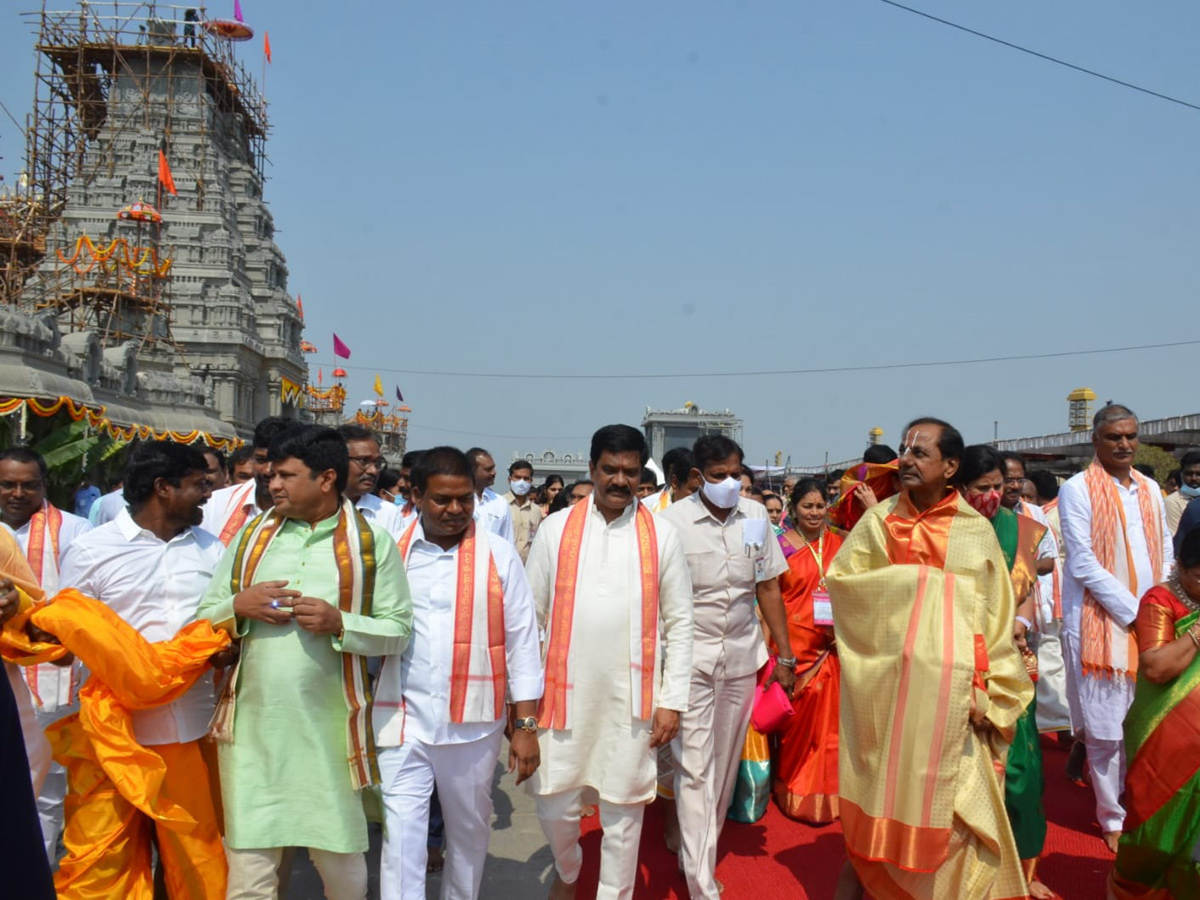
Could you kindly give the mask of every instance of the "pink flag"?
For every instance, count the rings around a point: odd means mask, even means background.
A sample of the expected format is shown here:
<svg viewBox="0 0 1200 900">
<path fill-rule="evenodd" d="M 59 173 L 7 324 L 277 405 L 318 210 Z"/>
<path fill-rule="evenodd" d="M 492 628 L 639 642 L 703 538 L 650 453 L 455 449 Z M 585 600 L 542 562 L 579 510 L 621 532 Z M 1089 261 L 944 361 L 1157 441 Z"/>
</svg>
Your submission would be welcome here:
<svg viewBox="0 0 1200 900">
<path fill-rule="evenodd" d="M 234 0 L 234 16 L 237 22 L 244 22 L 243 16 L 240 4 L 240 0 Z"/>
<path fill-rule="evenodd" d="M 333 351 L 335 356 L 346 359 L 350 359 L 351 353 L 350 349 L 334 332 L 333 337 Z"/>
</svg>

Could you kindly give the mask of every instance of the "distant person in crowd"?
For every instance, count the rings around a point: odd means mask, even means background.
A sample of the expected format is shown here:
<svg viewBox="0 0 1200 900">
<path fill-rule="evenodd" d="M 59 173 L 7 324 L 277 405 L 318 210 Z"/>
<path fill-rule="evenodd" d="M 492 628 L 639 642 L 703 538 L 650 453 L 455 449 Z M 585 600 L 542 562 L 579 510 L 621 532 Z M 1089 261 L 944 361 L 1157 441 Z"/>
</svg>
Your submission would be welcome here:
<svg viewBox="0 0 1200 900">
<path fill-rule="evenodd" d="M 41 844 L 42 837 L 35 800 L 35 784 L 30 777 L 31 770 L 44 771 L 50 750 L 34 720 L 34 715 L 17 666 L 4 662 L 5 677 L 0 677 L 0 795 L 0 864 L 4 872 L 4 890 L 12 896 L 34 900 L 54 900 L 56 895 L 49 862 Z M 4 627 L 19 612 L 22 602 L 42 601 L 42 594 L 17 542 L 5 529 L 0 528 L 0 627 Z M 31 738 L 40 741 L 35 756 L 27 755 L 26 744 Z"/>
<path fill-rule="evenodd" d="M 212 681 L 204 677 L 170 704 L 132 711 L 133 739 L 164 761 L 159 790 L 177 806 L 176 815 L 196 822 L 189 830 L 178 830 L 147 815 L 141 786 L 111 778 L 104 769 L 88 765 L 86 754 L 70 755 L 64 843 L 66 851 L 55 878 L 60 897 L 135 897 L 151 881 L 151 847 L 157 848 L 170 898 L 225 899 L 227 866 L 202 745 L 214 710 Z M 216 538 L 198 527 L 209 495 L 208 459 L 193 446 L 166 441 L 147 441 L 133 451 L 128 461 L 124 489 L 128 505 L 117 518 L 77 537 L 64 552 L 59 574 L 59 588 L 74 588 L 108 607 L 150 642 L 170 641 L 184 625 L 196 619 L 201 598 L 208 587 L 223 549 Z M 222 650 L 220 664 L 227 665 L 234 657 Z"/>
<path fill-rule="evenodd" d="M 185 44 L 194 49 L 197 45 L 197 38 L 196 25 L 199 21 L 199 14 L 195 8 L 187 8 L 184 13 L 183 35 Z"/>
<path fill-rule="evenodd" d="M 547 477 L 541 486 L 538 492 L 538 502 L 542 509 L 544 516 L 549 515 L 551 506 L 558 495 L 564 488 L 564 481 L 561 476 L 552 474 Z"/>
<path fill-rule="evenodd" d="M 545 689 L 538 716 L 541 764 L 531 781 L 539 818 L 554 857 L 555 871 L 550 900 L 572 900 L 584 855 L 579 841 L 582 806 L 598 795 L 601 837 L 597 900 L 630 899 L 638 877 L 638 845 L 645 806 L 654 798 L 656 769 L 654 749 L 669 742 L 678 731 L 681 712 L 688 704 L 688 677 L 692 662 L 692 594 L 683 548 L 675 528 L 637 502 L 636 489 L 648 454 L 643 433 L 627 425 L 609 425 L 595 432 L 588 457 L 595 491 L 568 509 L 549 516 L 536 535 L 527 568 L 545 641 Z"/>
<path fill-rule="evenodd" d="M 515 537 L 512 520 L 508 505 L 503 496 L 496 494 L 492 488 L 496 478 L 496 467 L 494 459 L 489 452 L 479 447 L 474 447 L 465 452 L 475 468 L 475 482 L 477 496 L 474 513 L 475 519 L 491 532 L 515 544 Z"/>
<path fill-rule="evenodd" d="M 782 493 L 784 497 L 790 497 L 793 490 L 796 484 L 803 477 L 795 474 L 789 474 L 784 477 L 782 484 Z"/>
<path fill-rule="evenodd" d="M 86 519 L 93 503 L 100 498 L 101 492 L 92 482 L 90 477 L 86 474 L 81 477 L 79 486 L 74 497 L 74 515 Z"/>
<path fill-rule="evenodd" d="M 717 900 L 721 889 L 715 877 L 718 838 L 726 818 L 749 722 L 758 671 L 768 659 L 759 613 L 780 653 L 766 683 L 779 682 L 790 697 L 797 662 L 792 652 L 778 577 L 788 568 L 762 505 L 742 497 L 743 451 L 735 441 L 722 435 L 705 435 L 692 448 L 695 468 L 702 479 L 699 492 L 657 514 L 678 531 L 686 554 L 694 601 L 694 641 L 689 698 L 672 751 L 676 765 L 675 789 L 680 835 L 680 861 L 692 900 Z"/>
<path fill-rule="evenodd" d="M 662 457 L 662 467 L 665 482 L 660 491 L 645 498 L 645 503 L 652 513 L 660 512 L 672 503 L 685 498 L 698 489 L 698 484 L 692 478 L 694 466 L 690 449 L 681 447 L 667 451 Z"/>
<path fill-rule="evenodd" d="M 772 493 L 763 500 L 772 526 L 778 534 L 782 534 L 781 524 L 784 514 L 784 504 L 782 498 Z"/>
<path fill-rule="evenodd" d="M 533 598 L 522 562 L 512 545 L 475 524 L 472 513 L 475 497 L 473 467 L 464 453 L 450 446 L 427 450 L 412 471 L 412 494 L 420 513 L 398 542 L 413 598 L 413 635 L 402 655 L 387 657 L 378 683 L 375 727 L 386 814 L 381 869 L 381 897 L 425 897 L 426 853 L 431 797 L 436 787 L 445 822 L 448 849 L 442 879 L 442 896 L 473 900 L 479 895 L 491 826 L 493 774 L 511 709 L 516 723 L 511 732 L 508 765 L 521 784 L 539 764 L 537 705 L 542 693 L 541 660 Z"/>
<path fill-rule="evenodd" d="M 834 469 L 827 472 L 826 483 L 826 487 L 829 503 L 836 503 L 840 495 L 840 484 L 842 476 L 846 473 L 844 469 Z"/>
<path fill-rule="evenodd" d="M 789 817 L 814 824 L 828 824 L 839 816 L 838 769 L 839 666 L 826 574 L 843 541 L 828 525 L 825 487 L 814 478 L 804 478 L 795 485 L 790 501 L 790 520 L 796 524 L 778 537 L 788 568 L 778 579 L 786 612 L 791 648 L 796 658 L 796 680 L 792 698 L 795 714 L 779 737 L 773 795 L 780 810 Z"/>
<path fill-rule="evenodd" d="M 1012 636 L 1016 610 L 1008 568 L 992 527 L 951 485 L 963 460 L 964 446 L 959 432 L 941 419 L 922 417 L 908 424 L 898 460 L 900 493 L 867 510 L 845 540 L 827 575 L 841 667 L 839 807 L 849 860 L 835 895 L 836 900 L 862 896 L 863 888 L 878 900 L 907 897 L 977 900 L 1027 896 L 1026 886 L 1004 805 L 1003 787 L 997 774 L 1018 721 L 1034 690 Z"/>
<path fill-rule="evenodd" d="M 104 524 L 115 519 L 127 506 L 123 492 L 124 482 L 124 474 L 118 474 L 111 483 L 110 490 L 93 503 L 89 511 L 88 518 L 90 524 L 97 526 Z"/>
<path fill-rule="evenodd" d="M 1168 497 L 1177 492 L 1182 484 L 1181 468 L 1177 468 L 1169 473 L 1165 479 L 1163 485 L 1163 489 Z"/>
<path fill-rule="evenodd" d="M 1182 536 L 1177 566 L 1165 582 L 1150 588 L 1141 598 L 1134 628 L 1139 651 L 1139 671 L 1134 700 L 1124 722 L 1125 744 L 1129 762 L 1124 794 L 1127 807 L 1125 826 L 1110 879 L 1110 896 L 1119 900 L 1200 897 L 1200 869 L 1196 849 L 1200 840 L 1200 818 L 1195 808 L 1200 785 L 1200 677 L 1200 528 Z"/>
<path fill-rule="evenodd" d="M 739 496 L 749 499 L 752 495 L 752 490 L 755 486 L 755 477 L 753 471 L 747 466 L 742 464 L 739 478 L 740 484 Z"/>
<path fill-rule="evenodd" d="M 406 527 L 417 517 L 418 513 L 411 499 L 411 470 L 419 462 L 424 450 L 409 450 L 403 455 L 399 470 L 399 478 L 396 484 L 396 490 L 403 501 L 399 503 L 402 527 Z"/>
<path fill-rule="evenodd" d="M 403 503 L 403 499 L 397 490 L 400 474 L 398 470 L 386 466 L 380 473 L 373 493 L 385 504 L 399 506 Z"/>
<path fill-rule="evenodd" d="M 397 541 L 403 533 L 405 527 L 398 507 L 393 503 L 386 503 L 374 493 L 379 476 L 385 466 L 378 437 L 369 429 L 360 425 L 347 423 L 338 427 L 337 431 L 346 444 L 349 462 L 349 473 L 343 493 L 356 507 L 368 521 L 381 526 Z"/>
<path fill-rule="evenodd" d="M 252 440 L 253 479 L 215 492 L 204 506 L 202 528 L 218 537 L 222 545 L 229 546 L 234 536 L 245 523 L 274 506 L 269 486 L 270 476 L 270 463 L 268 457 L 268 448 L 274 439 L 297 424 L 293 419 L 271 415 L 256 424 Z"/>
<path fill-rule="evenodd" d="M 58 509 L 46 497 L 48 470 L 44 457 L 22 446 L 0 451 L 0 521 L 12 530 L 39 587 L 48 599 L 58 592 L 60 563 L 63 553 L 79 537 L 92 529 L 87 519 Z M 37 725 L 43 729 L 79 709 L 77 692 L 83 672 L 78 664 L 63 666 L 49 663 L 23 667 L 24 686 L 33 702 Z M 36 799 L 47 855 L 51 862 L 55 862 L 57 842 L 64 820 L 63 804 L 66 793 L 66 772 L 60 763 L 52 762 Z M 30 756 L 35 755 L 32 747 L 26 747 Z"/>
<path fill-rule="evenodd" d="M 230 454 L 228 461 L 228 474 L 226 486 L 236 486 L 251 480 L 255 477 L 255 465 L 252 445 L 244 445 Z"/>
<path fill-rule="evenodd" d="M 212 448 L 204 447 L 202 452 L 209 465 L 207 472 L 213 491 L 218 490 L 228 485 L 228 479 L 226 468 L 226 456 L 222 451 Z"/>
<path fill-rule="evenodd" d="M 1156 471 L 1152 465 L 1144 463 L 1133 465 L 1133 469 L 1134 469 L 1150 481 L 1157 481 Z"/>
<path fill-rule="evenodd" d="M 874 444 L 867 447 L 863 454 L 863 462 L 870 464 L 886 464 L 897 460 L 898 456 L 895 450 L 886 444 Z"/>
<path fill-rule="evenodd" d="M 1020 488 L 1025 479 L 1024 459 L 1012 452 L 998 453 L 991 445 L 974 445 L 966 447 L 955 481 L 964 499 L 991 522 L 1011 577 L 1016 611 L 1013 634 L 1031 678 L 1037 674 L 1037 658 L 1033 645 L 1038 602 L 1039 574 L 1052 572 L 1057 548 L 1042 510 L 1027 506 L 1020 500 Z M 1016 724 L 1008 752 L 1003 784 L 1006 808 L 1029 893 L 1038 900 L 1050 900 L 1055 894 L 1037 879 L 1036 870 L 1044 846 L 1047 826 L 1042 804 L 1044 777 L 1037 722 L 1035 692 Z M 1030 514 L 1033 508 L 1039 517 Z"/>
<path fill-rule="evenodd" d="M 268 450 L 272 505 L 241 528 L 223 558 L 196 615 L 241 638 L 241 660 L 212 722 L 219 758 L 229 876 L 228 900 L 275 897 L 283 848 L 305 847 L 321 876 L 327 897 L 360 900 L 367 895 L 367 829 L 362 793 L 381 783 L 371 720 L 367 657 L 399 655 L 408 643 L 412 618 L 408 584 L 394 538 L 380 524 L 369 522 L 344 493 L 351 466 L 346 440 L 333 429 L 313 425 L 290 428 L 273 439 Z"/>
<path fill-rule="evenodd" d="M 643 467 L 637 492 L 638 500 L 645 500 L 659 491 L 658 478 L 654 471 L 648 467 Z"/>
<path fill-rule="evenodd" d="M 1128 407 L 1111 403 L 1094 414 L 1092 441 L 1096 456 L 1089 467 L 1066 482 L 1059 491 L 1059 510 L 1066 555 L 1063 601 L 1072 675 L 1079 697 L 1092 784 L 1096 799 L 1096 813 L 1105 842 L 1115 854 L 1125 815 L 1120 796 L 1126 769 L 1122 724 L 1133 698 L 1138 666 L 1136 639 L 1130 629 L 1137 615 L 1141 594 L 1168 576 L 1174 559 L 1162 496 L 1157 484 L 1132 467 L 1139 446 L 1137 417 Z"/>
<path fill-rule="evenodd" d="M 594 482 L 589 479 L 584 479 L 576 481 L 572 484 L 567 492 L 568 497 L 567 506 L 572 506 L 591 495 L 594 489 Z"/>
<path fill-rule="evenodd" d="M 515 460 L 509 467 L 509 489 L 504 496 L 513 527 L 514 543 L 522 563 L 527 559 L 532 540 L 543 518 L 542 510 L 532 497 L 534 481 L 534 468 L 528 460 Z"/>
<path fill-rule="evenodd" d="M 1180 521 L 1185 509 L 1191 501 L 1200 497 L 1200 450 L 1190 450 L 1182 457 L 1179 472 L 1180 485 L 1177 491 L 1166 498 L 1165 507 L 1168 526 L 1172 535 L 1178 534 Z"/>
</svg>

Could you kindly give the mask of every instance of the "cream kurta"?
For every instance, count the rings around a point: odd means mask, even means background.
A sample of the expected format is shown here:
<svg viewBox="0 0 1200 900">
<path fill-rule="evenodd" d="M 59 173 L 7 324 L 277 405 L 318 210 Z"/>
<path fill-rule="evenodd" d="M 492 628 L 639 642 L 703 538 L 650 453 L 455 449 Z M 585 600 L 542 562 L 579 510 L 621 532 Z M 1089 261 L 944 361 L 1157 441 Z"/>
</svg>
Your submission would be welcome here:
<svg viewBox="0 0 1200 900">
<path fill-rule="evenodd" d="M 631 597 L 640 596 L 640 567 L 633 504 L 615 521 L 607 524 L 589 496 L 589 522 L 583 538 L 570 647 L 570 668 L 573 684 L 568 730 L 542 730 L 540 737 L 541 765 L 531 780 L 533 793 L 545 795 L 586 787 L 594 788 L 603 800 L 619 804 L 648 803 L 655 795 L 657 755 L 649 746 L 651 720 L 633 720 L 629 624 Z M 685 558 L 675 528 L 655 518 L 659 563 L 659 635 L 654 706 L 683 712 L 688 699 L 692 658 L 692 591 Z M 564 510 L 544 520 L 538 530 L 526 565 L 542 629 L 549 621 L 562 537 L 570 510 Z"/>
</svg>

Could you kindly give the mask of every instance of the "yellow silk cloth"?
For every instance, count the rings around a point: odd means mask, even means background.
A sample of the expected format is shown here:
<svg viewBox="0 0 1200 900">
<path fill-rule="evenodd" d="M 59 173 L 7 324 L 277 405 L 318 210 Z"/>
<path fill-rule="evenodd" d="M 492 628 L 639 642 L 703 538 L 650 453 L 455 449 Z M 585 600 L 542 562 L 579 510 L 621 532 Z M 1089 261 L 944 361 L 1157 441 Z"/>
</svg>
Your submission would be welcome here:
<svg viewBox="0 0 1200 900">
<path fill-rule="evenodd" d="M 1033 688 L 1011 636 L 1015 607 L 1010 574 L 990 523 L 955 496 L 919 517 L 901 496 L 869 510 L 844 542 L 827 575 L 842 669 L 839 762 L 841 818 L 849 855 L 867 891 L 878 900 L 954 897 L 958 900 L 1004 900 L 1028 896 L 1006 812 L 1000 777 L 1016 721 L 1033 696 Z"/>
<path fill-rule="evenodd" d="M 81 710 L 46 729 L 57 761 L 68 769 L 67 828 L 64 838 L 68 853 L 54 879 L 60 898 L 120 897 L 151 900 L 153 889 L 150 856 L 151 829 L 157 829 L 159 850 L 166 864 L 171 896 L 221 900 L 225 891 L 226 867 L 206 769 L 196 743 L 146 747 L 134 737 L 132 711 L 172 703 L 211 670 L 208 658 L 229 645 L 230 638 L 203 620 L 186 625 L 172 640 L 151 644 L 108 607 L 74 590 L 65 590 L 45 605 L 26 605 L 0 634 L 0 649 L 6 659 L 24 664 L 52 661 L 72 651 L 91 672 L 80 692 Z M 27 621 L 59 638 L 61 645 L 30 642 L 23 631 Z"/>
</svg>

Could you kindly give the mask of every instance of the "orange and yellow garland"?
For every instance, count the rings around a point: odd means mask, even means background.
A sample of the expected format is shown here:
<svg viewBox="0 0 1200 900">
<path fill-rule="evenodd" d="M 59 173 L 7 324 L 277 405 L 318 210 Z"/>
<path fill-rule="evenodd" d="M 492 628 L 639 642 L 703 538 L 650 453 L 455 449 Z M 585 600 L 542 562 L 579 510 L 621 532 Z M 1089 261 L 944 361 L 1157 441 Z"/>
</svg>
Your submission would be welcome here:
<svg viewBox="0 0 1200 900">
<path fill-rule="evenodd" d="M 111 261 L 137 275 L 144 276 L 166 277 L 174 261 L 170 259 L 159 260 L 157 250 L 153 248 L 131 247 L 125 238 L 116 238 L 106 247 L 97 246 L 88 235 L 82 235 L 77 239 L 73 254 L 68 258 L 61 249 L 56 252 L 61 262 L 72 267 L 79 274 L 86 274 L 98 263 L 107 263 Z M 84 261 L 82 269 L 76 262 L 86 247 L 91 262 Z M 118 257 L 117 253 L 119 248 L 122 252 Z"/>
<path fill-rule="evenodd" d="M 73 422 L 86 419 L 90 426 L 109 435 L 114 440 L 128 442 L 136 438 L 144 440 L 168 440 L 185 444 L 203 441 L 208 447 L 224 451 L 232 450 L 242 445 L 242 440 L 235 438 L 221 438 L 199 430 L 184 432 L 165 430 L 159 431 L 147 425 L 119 426 L 105 416 L 106 407 L 91 408 L 68 397 L 62 396 L 54 399 L 22 398 L 0 398 L 0 417 L 18 412 L 22 407 L 40 417 L 51 417 L 64 409 Z"/>
</svg>

